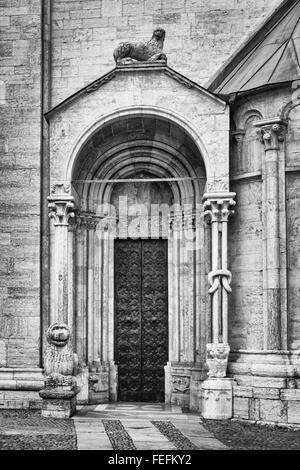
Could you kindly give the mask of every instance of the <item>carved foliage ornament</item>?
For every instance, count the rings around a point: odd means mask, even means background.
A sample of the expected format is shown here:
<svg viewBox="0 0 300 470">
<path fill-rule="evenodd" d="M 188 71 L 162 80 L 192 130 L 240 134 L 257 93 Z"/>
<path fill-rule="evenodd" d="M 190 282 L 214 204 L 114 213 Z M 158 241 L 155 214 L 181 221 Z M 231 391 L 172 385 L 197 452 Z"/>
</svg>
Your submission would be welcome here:
<svg viewBox="0 0 300 470">
<path fill-rule="evenodd" d="M 169 226 L 171 231 L 176 230 L 186 229 L 186 230 L 190 229 L 195 230 L 197 225 L 197 221 L 199 220 L 201 216 L 199 212 L 193 211 L 188 213 L 184 213 L 183 211 L 181 212 L 175 213 L 171 213 L 171 214 L 169 218 Z"/>
<path fill-rule="evenodd" d="M 204 202 L 204 217 L 209 217 L 211 222 L 227 222 L 230 215 L 234 215 L 234 210 L 231 209 L 237 204 L 234 200 L 230 198 L 231 199 L 210 199 Z"/>
<path fill-rule="evenodd" d="M 82 213 L 77 215 L 76 220 L 77 226 L 79 229 L 86 230 L 91 230 L 96 231 L 100 218 L 92 214 L 86 214 Z"/>
<path fill-rule="evenodd" d="M 49 217 L 53 219 L 56 225 L 64 225 L 68 224 L 69 219 L 75 217 L 75 206 L 73 202 L 71 201 L 57 201 L 53 202 L 50 202 L 48 206 L 49 210 Z"/>
<path fill-rule="evenodd" d="M 284 141 L 284 137 L 285 127 L 278 123 L 274 123 L 276 124 L 262 126 L 261 128 L 257 130 L 257 134 L 260 140 L 265 146 L 265 150 L 277 149 L 280 143 Z"/>
<path fill-rule="evenodd" d="M 67 195 L 71 193 L 71 183 L 56 183 L 51 185 L 51 194 L 56 195 L 60 194 L 61 195 Z"/>
</svg>

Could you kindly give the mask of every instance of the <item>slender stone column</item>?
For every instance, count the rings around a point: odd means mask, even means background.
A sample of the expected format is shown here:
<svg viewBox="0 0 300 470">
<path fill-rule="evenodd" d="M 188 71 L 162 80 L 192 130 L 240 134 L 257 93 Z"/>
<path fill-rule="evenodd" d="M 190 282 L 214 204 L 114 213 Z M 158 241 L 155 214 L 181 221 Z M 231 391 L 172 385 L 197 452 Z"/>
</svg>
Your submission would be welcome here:
<svg viewBox="0 0 300 470">
<path fill-rule="evenodd" d="M 211 224 L 212 242 L 211 258 L 212 271 L 209 273 L 208 278 L 210 285 L 209 293 L 212 298 L 212 343 L 207 345 L 207 355 L 208 379 L 204 381 L 202 387 L 203 391 L 202 412 L 203 417 L 207 419 L 228 419 L 232 417 L 232 380 L 226 378 L 226 374 L 230 348 L 228 342 L 228 296 L 231 291 L 230 283 L 231 285 L 232 276 L 228 268 L 227 228 L 229 215 L 235 213 L 232 209 L 236 204 L 234 200 L 235 193 L 209 193 L 204 195 L 204 216 L 209 218 Z"/>
<path fill-rule="evenodd" d="M 264 144 L 265 156 L 262 163 L 263 194 L 264 242 L 265 246 L 264 281 L 264 307 L 265 329 L 264 348 L 270 350 L 279 350 L 281 347 L 281 316 L 280 271 L 281 266 L 280 257 L 280 212 L 279 189 L 279 169 L 280 145 L 284 139 L 285 123 L 278 118 L 268 120 L 255 122 L 254 125 L 259 128 L 257 132 L 262 143 Z"/>
<path fill-rule="evenodd" d="M 99 219 L 94 213 L 81 212 L 76 215 L 77 228 L 85 240 L 83 247 L 84 252 L 81 257 L 85 258 L 86 278 L 85 280 L 82 279 L 80 283 L 81 285 L 77 287 L 83 288 L 83 283 L 85 284 L 84 288 L 85 292 L 80 291 L 80 297 L 79 299 L 80 305 L 86 305 L 87 309 L 85 322 L 85 326 L 87 326 L 87 344 L 88 348 L 86 354 L 88 366 L 92 367 L 97 358 L 94 353 L 95 333 L 94 322 L 95 324 L 95 317 L 94 304 L 95 300 L 94 291 L 94 275 L 95 253 L 95 233 Z M 81 271 L 81 275 L 84 268 L 84 263 L 82 260 Z M 83 335 L 83 330 L 79 334 Z"/>
<path fill-rule="evenodd" d="M 51 195 L 48 197 L 49 217 L 54 220 L 53 264 L 53 271 L 51 281 L 51 287 L 53 291 L 51 309 L 51 325 L 48 330 L 47 335 L 48 346 L 45 351 L 44 358 L 45 388 L 39 392 L 42 399 L 42 416 L 54 418 L 69 418 L 76 412 L 76 397 L 80 390 L 76 381 L 78 358 L 74 353 L 71 340 L 73 323 L 73 306 L 71 278 L 73 274 L 72 263 L 73 233 L 69 231 L 69 219 L 75 217 L 75 208 L 74 199 L 71 195 L 70 184 L 57 184 L 52 187 Z"/>
<path fill-rule="evenodd" d="M 239 129 L 237 130 L 232 132 L 231 135 L 234 139 L 236 141 L 237 149 L 237 160 L 235 164 L 236 165 L 237 163 L 238 167 L 235 166 L 235 169 L 239 169 L 243 162 L 243 147 L 245 136 L 245 130 Z"/>
<path fill-rule="evenodd" d="M 61 321 L 68 324 L 68 289 L 69 285 L 68 278 L 68 237 L 69 219 L 75 217 L 75 208 L 74 199 L 67 190 L 57 191 L 53 190 L 51 195 L 48 199 L 49 203 L 49 217 L 54 220 L 54 254 L 53 252 L 54 265 L 52 282 L 53 294 L 53 304 L 51 307 L 51 324 L 55 321 Z"/>
</svg>

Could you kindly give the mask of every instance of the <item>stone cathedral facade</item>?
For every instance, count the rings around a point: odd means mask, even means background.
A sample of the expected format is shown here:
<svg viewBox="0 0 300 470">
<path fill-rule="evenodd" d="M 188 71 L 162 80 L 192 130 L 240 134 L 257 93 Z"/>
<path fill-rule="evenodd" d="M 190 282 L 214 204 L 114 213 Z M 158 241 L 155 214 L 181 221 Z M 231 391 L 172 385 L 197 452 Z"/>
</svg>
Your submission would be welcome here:
<svg viewBox="0 0 300 470">
<path fill-rule="evenodd" d="M 1 185 L 0 198 L 0 408 L 40 408 L 47 334 L 48 327 L 58 322 L 66 324 L 71 332 L 71 344 L 78 357 L 76 380 L 80 390 L 76 400 L 83 405 L 116 401 L 158 401 L 177 404 L 212 418 L 235 418 L 300 425 L 300 155 L 300 1 L 192 0 L 5 0 L 0 4 L 0 116 Z"/>
</svg>

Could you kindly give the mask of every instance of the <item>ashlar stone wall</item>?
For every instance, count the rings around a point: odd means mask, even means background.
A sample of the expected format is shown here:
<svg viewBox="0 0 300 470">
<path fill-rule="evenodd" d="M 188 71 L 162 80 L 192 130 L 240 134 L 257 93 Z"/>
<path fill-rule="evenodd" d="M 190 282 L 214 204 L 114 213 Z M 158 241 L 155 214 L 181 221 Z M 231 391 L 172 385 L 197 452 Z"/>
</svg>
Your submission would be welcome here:
<svg viewBox="0 0 300 470">
<path fill-rule="evenodd" d="M 0 351 L 0 367 L 35 367 L 39 365 L 40 357 L 40 292 L 39 288 L 40 252 L 40 151 L 41 129 L 41 0 L 1 0 L 0 5 L 0 159 L 1 170 L 0 175 Z"/>
<path fill-rule="evenodd" d="M 42 32 L 52 33 L 50 66 L 47 77 L 52 94 L 52 106 L 113 67 L 112 52 L 118 42 L 126 40 L 144 40 L 151 36 L 154 25 L 160 25 L 168 31 L 165 47 L 171 66 L 198 82 L 204 83 L 215 71 L 245 37 L 279 1 L 215 0 L 208 2 L 201 0 L 87 0 L 83 1 L 63 0 L 51 0 L 52 14 L 51 28 L 46 27 L 45 15 L 49 2 L 45 0 L 0 0 L 0 112 L 1 118 L 0 148 L 1 164 L 0 225 L 1 236 L 0 250 L 0 367 L 38 366 L 40 358 L 40 239 L 41 229 L 40 218 L 42 101 L 47 84 L 42 89 Z M 44 153 L 43 173 L 47 174 L 48 164 Z M 44 68 L 48 66 L 44 54 Z"/>
<path fill-rule="evenodd" d="M 232 130 L 231 161 L 231 187 L 237 194 L 236 212 L 230 227 L 230 259 L 234 286 L 232 298 L 232 307 L 230 312 L 232 344 L 236 349 L 246 349 L 259 350 L 264 348 L 264 341 L 263 312 L 264 264 L 263 255 L 266 251 L 265 241 L 266 227 L 263 218 L 263 210 L 264 200 L 262 166 L 265 155 L 264 149 L 256 133 L 255 122 L 274 117 L 282 117 L 286 122 L 286 133 L 279 156 L 279 229 L 281 258 L 280 262 L 281 292 L 281 349 L 299 350 L 300 316 L 298 307 L 300 286 L 299 263 L 300 257 L 299 232 L 299 193 L 300 183 L 299 170 L 300 166 L 299 147 L 299 112 L 300 108 L 296 90 L 287 87 L 254 95 L 237 103 L 234 118 L 236 128 Z"/>
<path fill-rule="evenodd" d="M 52 0 L 52 105 L 56 104 L 114 67 L 113 50 L 119 42 L 128 41 L 138 42 L 150 39 L 155 26 L 160 26 L 166 29 L 165 49 L 170 66 L 200 84 L 205 84 L 250 32 L 279 4 L 280 0 L 118 0 L 87 0 L 83 1 L 61 0 Z"/>
<path fill-rule="evenodd" d="M 231 162 L 231 186 L 237 193 L 236 213 L 231 222 L 229 241 L 229 260 L 233 275 L 233 290 L 229 321 L 230 343 L 236 351 L 231 354 L 229 373 L 235 379 L 233 409 L 234 417 L 257 421 L 279 422 L 285 424 L 299 424 L 300 383 L 299 378 L 300 365 L 299 334 L 300 317 L 299 308 L 300 277 L 299 264 L 300 257 L 299 230 L 300 211 L 299 206 L 300 175 L 299 130 L 300 105 L 297 84 L 259 93 L 241 99 L 235 104 L 233 118 L 235 127 L 232 131 Z M 267 283 L 266 255 L 268 242 L 266 238 L 268 231 L 272 234 L 275 230 L 266 219 L 267 205 L 271 206 L 272 201 L 268 198 L 266 180 L 270 176 L 264 169 L 268 155 L 265 151 L 265 146 L 257 137 L 255 123 L 271 120 L 281 118 L 285 131 L 277 155 L 278 169 L 271 175 L 277 179 L 278 189 L 279 224 L 278 229 L 279 246 L 280 304 L 278 310 L 280 325 L 278 348 L 270 351 L 268 339 L 269 331 L 269 306 L 266 299 Z"/>
</svg>

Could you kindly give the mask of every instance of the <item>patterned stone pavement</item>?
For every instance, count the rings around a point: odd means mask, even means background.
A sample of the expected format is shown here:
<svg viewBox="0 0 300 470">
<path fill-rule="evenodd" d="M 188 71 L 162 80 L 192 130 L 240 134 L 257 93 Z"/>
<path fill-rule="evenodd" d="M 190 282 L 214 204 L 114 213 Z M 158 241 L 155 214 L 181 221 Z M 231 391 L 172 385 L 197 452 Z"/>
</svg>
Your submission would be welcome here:
<svg viewBox="0 0 300 470">
<path fill-rule="evenodd" d="M 181 413 L 181 408 L 173 405 L 136 403 L 117 403 L 112 404 L 78 407 L 77 415 L 73 418 L 77 436 L 78 450 L 198 450 L 222 450 L 228 449 L 200 424 L 199 415 Z"/>
</svg>

